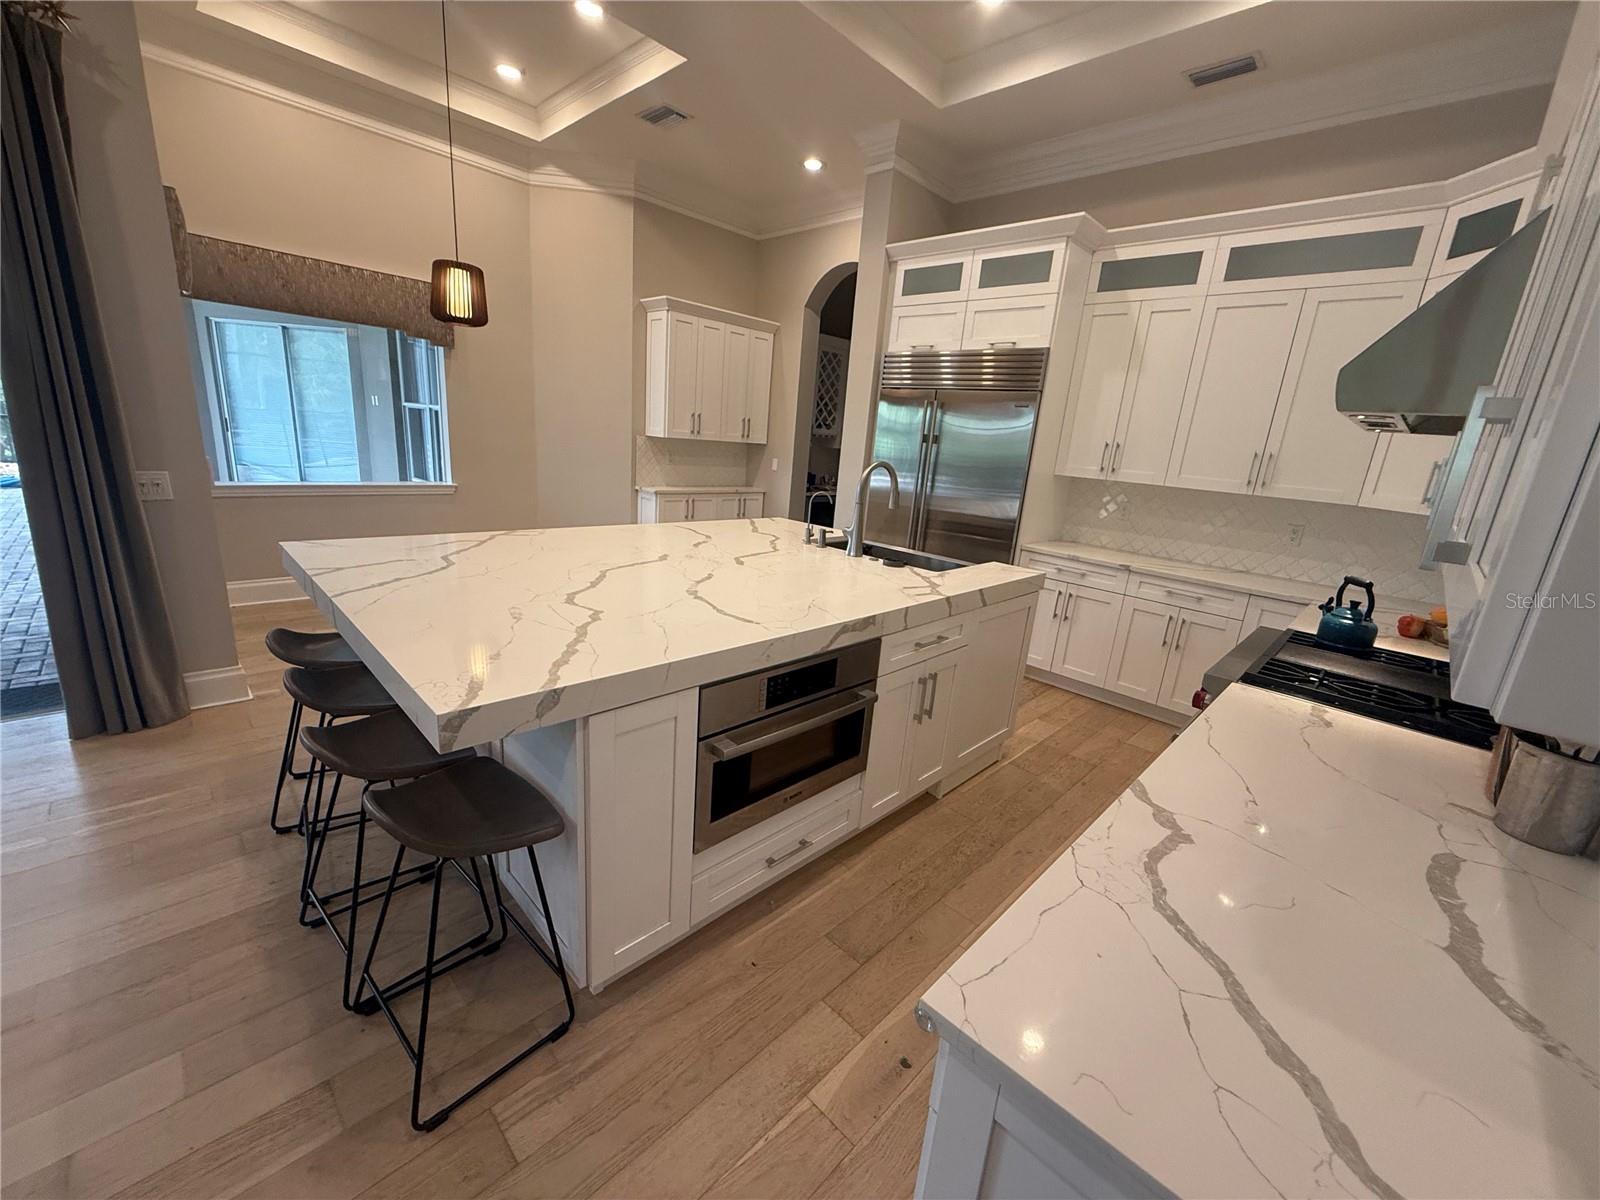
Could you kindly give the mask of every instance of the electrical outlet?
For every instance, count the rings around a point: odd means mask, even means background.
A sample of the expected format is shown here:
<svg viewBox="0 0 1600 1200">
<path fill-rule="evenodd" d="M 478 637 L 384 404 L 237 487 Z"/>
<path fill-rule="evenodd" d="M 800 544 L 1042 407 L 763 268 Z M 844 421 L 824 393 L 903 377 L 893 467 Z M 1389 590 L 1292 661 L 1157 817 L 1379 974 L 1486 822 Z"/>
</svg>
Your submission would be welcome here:
<svg viewBox="0 0 1600 1200">
<path fill-rule="evenodd" d="M 136 471 L 136 480 L 139 497 L 142 501 L 170 501 L 174 499 L 169 473 L 165 471 Z"/>
<path fill-rule="evenodd" d="M 1306 527 L 1305 523 L 1301 522 L 1291 523 L 1288 528 L 1288 539 L 1289 545 L 1296 547 L 1302 545 Z"/>
</svg>

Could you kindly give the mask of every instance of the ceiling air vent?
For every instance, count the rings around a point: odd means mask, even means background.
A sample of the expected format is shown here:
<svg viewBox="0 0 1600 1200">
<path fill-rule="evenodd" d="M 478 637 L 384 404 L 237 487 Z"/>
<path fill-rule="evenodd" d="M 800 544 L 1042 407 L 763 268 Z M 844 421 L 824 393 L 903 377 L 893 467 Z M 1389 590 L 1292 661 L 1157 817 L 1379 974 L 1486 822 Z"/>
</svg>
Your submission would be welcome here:
<svg viewBox="0 0 1600 1200">
<path fill-rule="evenodd" d="M 1186 75 L 1195 88 L 1254 72 L 1261 67 L 1259 55 L 1251 54 L 1218 63 L 1186 71 Z"/>
<path fill-rule="evenodd" d="M 689 115 L 668 105 L 657 105 L 637 113 L 640 119 L 653 126 L 664 128 L 669 128 L 683 123 L 691 119 Z"/>
</svg>

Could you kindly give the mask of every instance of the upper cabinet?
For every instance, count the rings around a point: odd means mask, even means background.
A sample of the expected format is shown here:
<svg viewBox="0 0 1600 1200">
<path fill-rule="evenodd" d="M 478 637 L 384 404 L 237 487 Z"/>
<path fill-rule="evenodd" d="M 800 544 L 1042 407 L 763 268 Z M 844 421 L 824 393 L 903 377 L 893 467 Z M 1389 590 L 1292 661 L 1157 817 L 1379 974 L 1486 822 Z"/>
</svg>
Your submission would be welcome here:
<svg viewBox="0 0 1600 1200">
<path fill-rule="evenodd" d="M 669 297 L 644 299 L 647 332 L 646 433 L 650 436 L 764 444 L 768 432 L 774 336 L 778 326 L 772 322 Z"/>
<path fill-rule="evenodd" d="M 1207 238 L 1100 250 L 1092 259 L 1086 302 L 1091 304 L 1114 301 L 1201 296 L 1206 292 L 1219 239 Z"/>
<path fill-rule="evenodd" d="M 1361 283 L 1384 283 L 1427 278 L 1445 214 L 1434 209 L 1398 215 L 1323 222 L 1307 226 L 1230 234 L 1219 239 L 1208 289 L 1209 295 Z"/>
<path fill-rule="evenodd" d="M 894 305 L 961 301 L 967 299 L 974 255 L 969 251 L 945 255 L 934 255 L 900 260 L 896 263 L 893 298 Z"/>
<path fill-rule="evenodd" d="M 1065 247 L 1065 242 L 1055 241 L 1028 245 L 1008 246 L 974 252 L 972 256 L 971 280 L 966 297 L 973 300 L 1052 294 L 1060 290 Z"/>
<path fill-rule="evenodd" d="M 1451 206 L 1445 215 L 1443 228 L 1429 271 L 1430 276 L 1456 274 L 1472 266 L 1524 224 L 1531 215 L 1529 209 L 1539 176 L 1534 174 L 1510 184 Z"/>
</svg>

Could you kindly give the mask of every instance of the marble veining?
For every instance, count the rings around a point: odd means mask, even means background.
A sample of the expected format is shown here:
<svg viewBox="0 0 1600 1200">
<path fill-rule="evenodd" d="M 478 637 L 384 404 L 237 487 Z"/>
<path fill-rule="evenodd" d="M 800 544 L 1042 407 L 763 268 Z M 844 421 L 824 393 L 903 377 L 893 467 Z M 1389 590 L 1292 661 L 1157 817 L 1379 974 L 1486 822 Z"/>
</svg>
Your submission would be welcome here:
<svg viewBox="0 0 1600 1200">
<path fill-rule="evenodd" d="M 523 729 L 558 723 L 857 641 L 892 633 L 1038 590 L 1041 574 L 1005 564 L 982 564 L 941 573 L 889 566 L 804 544 L 802 524 L 777 517 L 652 525 L 520 530 L 283 543 L 284 562 L 293 576 L 344 633 L 419 728 L 441 749 L 493 741 Z"/>
<path fill-rule="evenodd" d="M 1486 753 L 1240 684 L 1219 697 L 927 992 L 922 1006 L 954 1047 L 1066 1112 L 1173 1192 L 1184 1196 L 1600 1196 L 1600 865 L 1546 853 L 1512 840 L 1494 827 L 1481 789 Z"/>
</svg>

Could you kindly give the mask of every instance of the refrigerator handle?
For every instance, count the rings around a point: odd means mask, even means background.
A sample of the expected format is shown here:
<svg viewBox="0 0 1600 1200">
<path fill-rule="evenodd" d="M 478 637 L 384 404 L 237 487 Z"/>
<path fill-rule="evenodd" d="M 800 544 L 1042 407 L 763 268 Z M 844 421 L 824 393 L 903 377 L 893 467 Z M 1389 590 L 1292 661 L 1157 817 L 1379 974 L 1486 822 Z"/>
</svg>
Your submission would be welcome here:
<svg viewBox="0 0 1600 1200">
<path fill-rule="evenodd" d="M 920 459 L 916 492 L 917 504 L 910 533 L 911 549 L 922 549 L 925 536 L 928 510 L 928 497 L 935 468 L 939 441 L 940 403 L 936 392 L 927 403 L 924 428 L 925 432 Z"/>
</svg>

